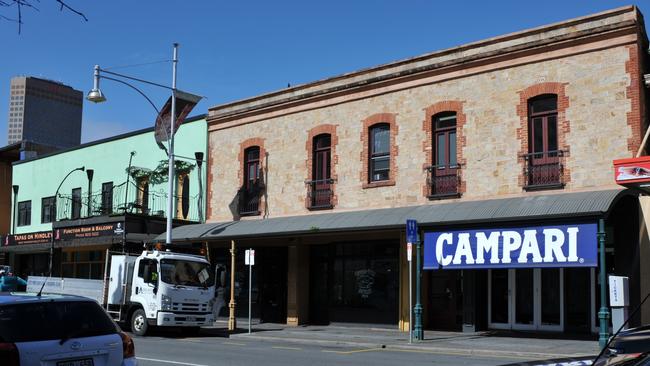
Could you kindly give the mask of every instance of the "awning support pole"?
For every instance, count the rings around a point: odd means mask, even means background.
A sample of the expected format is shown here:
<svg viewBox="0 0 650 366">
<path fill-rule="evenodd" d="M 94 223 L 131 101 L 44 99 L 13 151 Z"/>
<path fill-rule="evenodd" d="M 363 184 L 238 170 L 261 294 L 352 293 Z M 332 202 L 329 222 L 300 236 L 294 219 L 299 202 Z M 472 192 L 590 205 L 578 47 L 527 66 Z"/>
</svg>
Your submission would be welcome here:
<svg viewBox="0 0 650 366">
<path fill-rule="evenodd" d="M 229 317 L 228 326 L 228 330 L 232 331 L 236 330 L 236 326 L 235 307 L 236 306 L 235 299 L 235 256 L 236 252 L 235 245 L 235 241 L 231 239 L 231 250 L 230 248 L 231 257 L 230 285 Z"/>
<path fill-rule="evenodd" d="M 605 248 L 605 235 L 606 237 L 604 219 L 599 219 L 598 242 L 599 240 L 600 266 L 599 278 L 600 284 L 600 304 L 601 306 L 598 315 L 600 321 L 599 328 L 600 326 L 599 337 L 599 345 L 601 350 L 606 346 L 609 336 L 609 319 L 610 315 L 606 303 L 606 271 Z"/>
<path fill-rule="evenodd" d="M 417 340 L 423 340 L 422 308 L 420 295 L 421 293 L 421 278 L 422 274 L 421 263 L 421 243 L 419 233 L 418 235 L 416 245 L 416 303 L 413 310 L 415 319 L 414 330 L 414 338 Z"/>
</svg>

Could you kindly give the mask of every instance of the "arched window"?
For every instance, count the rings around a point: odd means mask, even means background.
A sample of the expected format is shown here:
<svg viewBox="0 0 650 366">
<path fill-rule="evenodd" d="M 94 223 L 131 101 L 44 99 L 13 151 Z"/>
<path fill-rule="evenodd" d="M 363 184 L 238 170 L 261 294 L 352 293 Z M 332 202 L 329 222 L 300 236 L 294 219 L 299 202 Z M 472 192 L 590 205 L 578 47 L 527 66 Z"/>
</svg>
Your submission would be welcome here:
<svg viewBox="0 0 650 366">
<path fill-rule="evenodd" d="M 458 194 L 459 184 L 457 154 L 457 113 L 450 111 L 439 113 L 433 116 L 431 121 L 433 133 L 432 137 L 433 155 L 433 165 L 430 169 L 431 175 L 431 186 L 430 197 L 436 197 L 449 196 Z"/>
<path fill-rule="evenodd" d="M 251 146 L 244 150 L 244 170 L 243 175 L 244 179 L 243 186 L 239 193 L 239 197 L 240 201 L 239 206 L 239 215 L 259 215 L 259 204 L 261 192 L 261 177 L 260 150 L 260 146 Z"/>
<path fill-rule="evenodd" d="M 387 123 L 381 123 L 370 126 L 369 133 L 370 138 L 369 145 L 369 181 L 371 182 L 384 181 L 389 179 L 390 175 L 390 125 Z"/>
<path fill-rule="evenodd" d="M 244 166 L 244 178 L 245 176 L 244 182 L 245 188 L 249 189 L 258 184 L 260 176 L 260 149 L 257 145 L 246 149 L 244 153 L 245 157 Z"/>
<path fill-rule="evenodd" d="M 545 94 L 528 99 L 528 155 L 526 156 L 527 164 L 527 189 L 533 189 L 539 187 L 553 187 L 561 184 L 562 167 L 560 161 L 562 153 L 559 149 L 558 138 L 558 110 L 557 95 L 553 94 Z"/>
<path fill-rule="evenodd" d="M 309 208 L 316 209 L 332 208 L 332 198 L 331 161 L 331 135 L 326 133 L 318 135 L 313 138 L 312 165 L 312 180 L 310 183 L 309 191 L 310 204 Z"/>
</svg>

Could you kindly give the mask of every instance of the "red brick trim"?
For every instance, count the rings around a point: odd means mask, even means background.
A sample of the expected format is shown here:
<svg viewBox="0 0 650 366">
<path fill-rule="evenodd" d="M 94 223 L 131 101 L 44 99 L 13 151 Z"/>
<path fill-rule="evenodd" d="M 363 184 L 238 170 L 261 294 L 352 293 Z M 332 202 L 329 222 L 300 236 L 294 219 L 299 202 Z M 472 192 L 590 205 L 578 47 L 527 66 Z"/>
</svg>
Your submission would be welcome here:
<svg viewBox="0 0 650 366">
<path fill-rule="evenodd" d="M 457 155 L 457 161 L 463 170 L 466 165 L 466 160 L 464 156 L 464 150 L 466 146 L 466 137 L 464 132 L 464 128 L 466 123 L 466 116 L 463 112 L 463 105 L 464 101 L 448 100 L 438 102 L 424 109 L 425 115 L 422 125 L 422 129 L 426 136 L 423 146 L 423 151 L 425 155 L 425 163 L 422 169 L 426 169 L 433 164 L 433 128 L 432 119 L 434 115 L 443 112 L 456 112 Z M 466 183 L 463 177 L 461 169 L 461 180 L 459 189 L 459 193 L 462 194 L 466 192 Z M 426 182 L 422 186 L 422 191 L 424 196 L 428 196 L 428 188 Z"/>
<path fill-rule="evenodd" d="M 338 202 L 338 197 L 336 194 L 336 185 L 338 178 L 336 171 L 336 167 L 338 163 L 338 156 L 336 153 L 336 148 L 338 144 L 338 137 L 336 131 L 337 125 L 329 124 L 321 124 L 307 131 L 308 133 L 308 137 L 306 143 L 306 152 L 307 160 L 306 158 L 307 180 L 310 181 L 313 179 L 312 169 L 313 159 L 313 141 L 316 136 L 323 134 L 329 134 L 331 137 L 331 177 L 334 181 L 332 185 L 333 196 L 332 203 L 335 208 Z M 305 207 L 310 208 L 310 202 L 306 193 L 305 195 Z"/>
<path fill-rule="evenodd" d="M 640 146 L 642 137 L 642 114 L 641 110 L 642 86 L 640 79 L 639 49 L 637 44 L 625 46 L 629 52 L 629 58 L 625 65 L 625 71 L 629 74 L 630 80 L 630 84 L 626 89 L 626 97 L 630 100 L 631 108 L 627 115 L 627 123 L 631 130 L 632 136 L 628 139 L 627 144 L 631 156 L 635 156 Z"/>
<path fill-rule="evenodd" d="M 360 174 L 360 178 L 363 189 L 388 186 L 392 186 L 396 184 L 397 170 L 396 158 L 398 155 L 398 147 L 396 142 L 396 138 L 398 134 L 398 127 L 396 121 L 396 114 L 392 113 L 379 113 L 370 116 L 362 121 L 362 129 L 360 138 L 362 145 L 362 149 L 360 157 L 362 168 Z M 390 132 L 390 166 L 389 179 L 384 181 L 374 182 L 369 181 L 368 161 L 369 153 L 369 130 L 374 124 L 385 123 L 389 124 Z"/>
<path fill-rule="evenodd" d="M 519 92 L 520 101 L 516 109 L 517 114 L 520 119 L 520 127 L 516 129 L 517 138 L 520 143 L 520 149 L 518 155 L 518 160 L 522 168 L 522 173 L 518 178 L 518 185 L 523 189 L 526 183 L 523 172 L 525 168 L 525 159 L 520 157 L 529 153 L 528 138 L 529 134 L 528 127 L 528 100 L 534 97 L 545 94 L 553 94 L 557 95 L 558 120 L 558 149 L 565 151 L 565 157 L 569 152 L 569 146 L 567 142 L 567 136 L 570 132 L 570 123 L 566 118 L 565 112 L 569 106 L 569 99 L 566 95 L 565 88 L 568 83 L 550 82 L 544 82 L 530 86 Z M 564 167 L 563 182 L 566 184 L 570 182 L 570 167 L 566 165 Z"/>
</svg>

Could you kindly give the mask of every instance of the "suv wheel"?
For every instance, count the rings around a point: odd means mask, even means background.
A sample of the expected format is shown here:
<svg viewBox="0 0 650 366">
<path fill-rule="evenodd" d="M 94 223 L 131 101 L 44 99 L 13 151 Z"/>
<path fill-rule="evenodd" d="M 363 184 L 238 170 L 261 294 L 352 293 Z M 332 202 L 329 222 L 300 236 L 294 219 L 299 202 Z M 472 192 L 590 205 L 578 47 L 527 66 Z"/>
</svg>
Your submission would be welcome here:
<svg viewBox="0 0 650 366">
<path fill-rule="evenodd" d="M 131 329 L 133 333 L 139 336 L 144 336 L 148 329 L 148 325 L 146 315 L 143 309 L 138 309 L 133 312 L 131 319 Z"/>
</svg>

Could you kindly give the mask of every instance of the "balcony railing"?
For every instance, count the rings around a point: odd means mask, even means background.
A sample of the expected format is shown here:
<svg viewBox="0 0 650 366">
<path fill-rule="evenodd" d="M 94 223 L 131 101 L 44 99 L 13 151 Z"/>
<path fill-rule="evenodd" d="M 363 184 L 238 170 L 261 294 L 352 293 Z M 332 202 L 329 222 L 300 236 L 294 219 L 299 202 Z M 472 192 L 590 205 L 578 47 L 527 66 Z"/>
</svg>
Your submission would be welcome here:
<svg viewBox="0 0 650 366">
<path fill-rule="evenodd" d="M 461 167 L 457 163 L 456 165 L 435 165 L 427 167 L 428 174 L 427 181 L 429 199 L 438 199 L 460 197 L 460 181 Z"/>
<path fill-rule="evenodd" d="M 563 175 L 564 160 L 565 152 L 561 150 L 555 150 L 553 151 L 539 152 L 522 155 L 522 157 L 525 161 L 524 175 L 525 181 L 524 189 L 531 190 L 561 188 L 564 186 Z"/>
<path fill-rule="evenodd" d="M 248 187 L 243 187 L 239 189 L 238 194 L 239 201 L 238 210 L 239 214 L 243 216 L 251 216 L 260 214 L 259 206 L 260 202 L 260 198 L 263 191 L 263 185 L 259 183 L 252 185 Z"/>
<path fill-rule="evenodd" d="M 59 194 L 56 204 L 56 220 L 80 219 L 98 216 L 111 215 L 122 215 L 126 213 L 157 217 L 166 218 L 167 192 L 144 191 L 129 181 L 129 188 L 127 193 L 125 183 L 113 187 L 112 191 L 98 192 L 91 192 L 90 198 L 85 192 L 76 204 L 71 195 Z M 191 221 L 198 221 L 198 195 L 185 197 L 174 195 L 174 206 L 178 207 L 173 218 Z M 182 211 L 183 199 L 187 200 L 189 209 L 186 216 Z M 78 215 L 72 206 L 78 207 Z"/>
<path fill-rule="evenodd" d="M 327 209 L 333 208 L 333 187 L 334 179 L 324 179 L 322 180 L 316 180 L 306 181 L 308 192 L 307 191 L 308 199 L 308 208 L 312 210 Z"/>
</svg>

